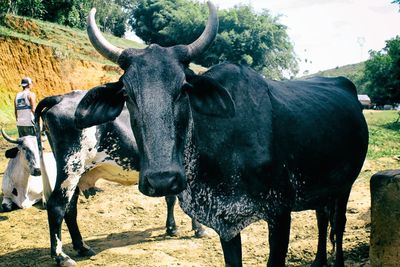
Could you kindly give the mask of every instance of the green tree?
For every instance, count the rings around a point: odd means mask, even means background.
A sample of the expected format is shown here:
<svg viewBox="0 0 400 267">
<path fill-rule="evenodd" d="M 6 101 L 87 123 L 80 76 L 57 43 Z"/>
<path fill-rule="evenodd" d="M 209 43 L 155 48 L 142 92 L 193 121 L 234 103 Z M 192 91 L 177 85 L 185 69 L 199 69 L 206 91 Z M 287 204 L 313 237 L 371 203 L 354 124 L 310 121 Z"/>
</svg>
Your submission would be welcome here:
<svg viewBox="0 0 400 267">
<path fill-rule="evenodd" d="M 392 3 L 394 4 L 398 4 L 399 6 L 399 13 L 400 11 L 400 0 L 393 0 Z"/>
<path fill-rule="evenodd" d="M 25 1 L 20 1 L 20 5 L 18 14 L 24 16 L 26 16 L 41 19 L 45 13 L 45 8 L 42 2 L 42 0 L 23 0 Z"/>
<path fill-rule="evenodd" d="M 276 79 L 281 78 L 285 71 L 293 75 L 297 73 L 297 62 L 294 55 L 293 48 L 286 31 L 288 28 L 279 22 L 279 17 L 272 17 L 267 10 L 257 14 L 249 6 L 243 5 L 227 10 L 220 11 L 220 26 L 219 35 L 216 41 L 216 45 L 211 47 L 210 52 L 215 60 L 217 55 L 219 55 L 218 62 L 212 60 L 212 65 L 225 60 L 237 63 L 246 64 L 252 67 L 267 77 Z"/>
<path fill-rule="evenodd" d="M 45 7 L 42 0 L 1 0 L 0 3 L 0 13 L 10 13 L 16 15 L 28 16 L 31 17 L 40 19 L 44 16 L 45 12 Z"/>
<path fill-rule="evenodd" d="M 97 10 L 96 17 L 99 23 L 98 24 L 103 31 L 109 32 L 119 37 L 123 36 L 126 30 L 126 22 L 128 18 L 128 13 L 124 11 L 122 6 L 118 4 L 116 0 L 92 0 L 92 4 L 91 7 L 95 7 Z M 85 27 L 86 25 L 86 20 L 87 12 L 85 18 Z"/>
<path fill-rule="evenodd" d="M 87 15 L 92 7 L 96 7 L 97 9 L 96 19 L 98 20 L 100 28 L 104 31 L 110 32 L 117 36 L 121 37 L 125 32 L 125 27 L 128 14 L 122 9 L 129 7 L 130 1 L 126 0 L 43 0 L 43 3 L 47 11 L 43 19 L 72 27 L 76 27 L 82 29 L 86 28 Z"/>
<path fill-rule="evenodd" d="M 269 78 L 282 78 L 284 72 L 294 75 L 297 71 L 297 62 L 294 55 L 293 48 L 286 31 L 287 27 L 279 23 L 279 18 L 271 16 L 266 10 L 257 15 L 250 6 L 242 5 L 228 10 L 222 10 L 218 12 L 220 24 L 217 38 L 211 47 L 199 58 L 194 61 L 205 66 L 209 66 L 226 61 L 248 65 Z M 195 40 L 202 32 L 208 15 L 207 7 L 203 4 L 187 0 L 138 0 L 137 5 L 133 11 L 130 18 L 131 25 L 137 35 L 147 43 L 157 43 L 163 46 L 169 46 L 177 44 L 188 44 Z"/>
<path fill-rule="evenodd" d="M 386 46 L 380 51 L 370 51 L 370 59 L 366 61 L 365 66 L 364 80 L 366 92 L 368 93 L 372 101 L 379 105 L 388 104 L 400 103 L 400 35 L 390 40 L 386 41 Z"/>
<path fill-rule="evenodd" d="M 69 0 L 71 1 L 63 0 L 43 0 L 43 3 L 46 8 L 46 13 L 43 20 L 46 20 L 72 27 L 84 28 L 86 24 L 86 17 L 90 9 L 92 1 L 78 0 Z"/>
</svg>

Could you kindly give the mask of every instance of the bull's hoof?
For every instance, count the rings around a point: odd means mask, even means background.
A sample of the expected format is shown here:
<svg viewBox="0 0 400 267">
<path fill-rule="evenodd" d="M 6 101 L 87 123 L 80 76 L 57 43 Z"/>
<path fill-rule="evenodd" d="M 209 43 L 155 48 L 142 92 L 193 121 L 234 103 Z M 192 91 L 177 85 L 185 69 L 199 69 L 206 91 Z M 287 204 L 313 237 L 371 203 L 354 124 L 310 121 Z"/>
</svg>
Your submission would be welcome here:
<svg viewBox="0 0 400 267">
<path fill-rule="evenodd" d="M 166 232 L 167 235 L 170 236 L 177 236 L 177 234 L 178 232 L 176 227 L 167 227 Z"/>
<path fill-rule="evenodd" d="M 90 257 L 96 255 L 95 251 L 90 248 L 85 248 L 83 249 L 82 249 L 78 251 L 78 255 L 82 257 Z"/>
<path fill-rule="evenodd" d="M 195 230 L 195 237 L 198 238 L 202 238 L 207 236 L 207 232 L 203 229 L 199 229 L 201 230 Z"/>
<path fill-rule="evenodd" d="M 74 265 L 78 264 L 72 259 L 69 256 L 65 255 L 59 255 L 61 256 L 56 256 L 56 258 L 57 266 L 64 267 L 76 266 Z"/>
<path fill-rule="evenodd" d="M 4 212 L 8 212 L 12 211 L 13 206 L 12 205 L 12 204 L 3 203 L 2 206 L 3 213 Z"/>
<path fill-rule="evenodd" d="M 91 187 L 87 189 L 82 192 L 86 199 L 87 199 L 92 196 L 94 196 L 99 192 L 104 192 L 104 190 L 98 187 L 94 187 L 96 186 L 92 187 Z"/>
</svg>

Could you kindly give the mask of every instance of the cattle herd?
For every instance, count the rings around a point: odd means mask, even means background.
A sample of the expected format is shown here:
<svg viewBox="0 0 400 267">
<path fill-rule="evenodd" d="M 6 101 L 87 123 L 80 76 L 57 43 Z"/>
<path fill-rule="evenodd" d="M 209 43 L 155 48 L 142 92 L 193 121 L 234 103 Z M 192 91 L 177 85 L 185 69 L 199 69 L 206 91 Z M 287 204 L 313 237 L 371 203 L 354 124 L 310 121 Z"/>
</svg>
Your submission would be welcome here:
<svg viewBox="0 0 400 267">
<path fill-rule="evenodd" d="M 46 204 L 50 234 L 51 255 L 59 266 L 71 266 L 76 262 L 62 250 L 61 225 L 65 219 L 75 249 L 80 256 L 94 256 L 94 252 L 84 241 L 77 224 L 77 203 L 80 192 L 88 196 L 96 193 L 95 182 L 100 178 L 126 185 L 136 184 L 144 195 L 152 197 L 165 197 L 168 205 L 167 232 L 171 236 L 177 232 L 172 210 L 177 197 L 184 212 L 192 218 L 195 236 L 204 235 L 203 224 L 215 230 L 219 235 L 226 266 L 242 266 L 241 230 L 253 222 L 264 220 L 268 223 L 270 252 L 267 266 L 285 266 L 292 211 L 315 210 L 318 224 L 318 244 L 316 256 L 312 266 L 326 266 L 328 226 L 331 226 L 330 238 L 336 245 L 335 267 L 344 266 L 342 243 L 346 220 L 346 207 L 351 188 L 360 171 L 365 159 L 368 143 L 368 131 L 354 84 L 344 77 L 285 81 L 268 81 L 249 67 L 232 64 L 218 64 L 199 76 L 189 69 L 189 63 L 211 45 L 218 31 L 218 19 L 215 6 L 208 1 L 209 13 L 207 25 L 200 37 L 190 44 L 165 47 L 153 44 L 144 49 L 121 49 L 109 43 L 102 35 L 95 22 L 95 9 L 89 13 L 87 33 L 92 44 L 101 55 L 119 65 L 125 71 L 117 82 L 100 85 L 88 91 L 76 91 L 63 95 L 47 97 L 40 101 L 35 112 L 37 136 L 12 139 L 3 132 L 4 138 L 18 146 L 5 153 L 11 158 L 3 179 L 3 210 L 11 210 L 13 202 L 21 208 L 27 208 L 42 198 Z M 41 120 L 53 153 L 42 150 L 40 129 Z M 38 180 L 38 186 L 33 185 L 34 180 Z"/>
</svg>

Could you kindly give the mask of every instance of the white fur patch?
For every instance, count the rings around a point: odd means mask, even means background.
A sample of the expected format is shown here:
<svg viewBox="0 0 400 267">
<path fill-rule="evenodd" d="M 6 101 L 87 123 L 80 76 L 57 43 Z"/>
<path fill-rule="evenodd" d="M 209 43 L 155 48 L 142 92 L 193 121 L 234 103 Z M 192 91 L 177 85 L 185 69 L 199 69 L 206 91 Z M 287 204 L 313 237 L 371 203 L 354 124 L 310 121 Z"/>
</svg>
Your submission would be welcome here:
<svg viewBox="0 0 400 267">
<path fill-rule="evenodd" d="M 68 198 L 68 201 L 70 201 L 72 197 L 79 182 L 80 177 L 84 171 L 84 166 L 88 159 L 94 158 L 97 153 L 97 151 L 95 147 L 97 143 L 96 134 L 96 126 L 82 130 L 82 135 L 80 140 L 81 148 L 80 150 L 71 155 L 69 155 L 67 163 L 65 167 L 68 174 L 67 179 L 61 184 L 61 188 L 65 190 L 66 197 Z"/>
</svg>

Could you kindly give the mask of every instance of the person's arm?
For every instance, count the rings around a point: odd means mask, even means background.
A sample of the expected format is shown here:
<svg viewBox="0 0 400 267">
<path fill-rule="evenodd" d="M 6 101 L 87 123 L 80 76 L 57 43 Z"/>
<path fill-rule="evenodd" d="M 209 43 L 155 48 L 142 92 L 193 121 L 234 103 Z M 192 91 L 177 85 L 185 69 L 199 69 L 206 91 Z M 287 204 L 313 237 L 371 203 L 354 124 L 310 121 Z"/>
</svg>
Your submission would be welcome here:
<svg viewBox="0 0 400 267">
<path fill-rule="evenodd" d="M 36 105 L 36 97 L 34 93 L 32 91 L 29 95 L 28 100 L 29 98 L 32 113 L 36 112 L 35 111 Z"/>
<path fill-rule="evenodd" d="M 18 120 L 17 114 L 16 101 L 16 96 L 14 99 L 14 110 L 16 121 Z"/>
</svg>

